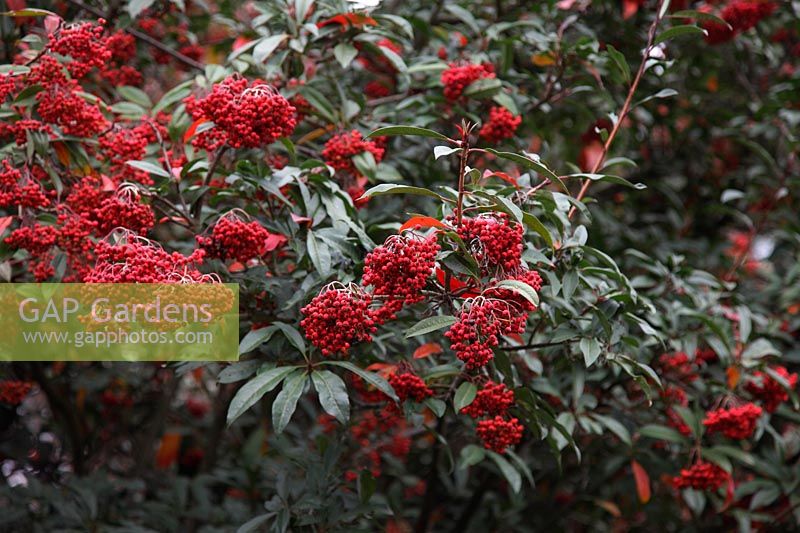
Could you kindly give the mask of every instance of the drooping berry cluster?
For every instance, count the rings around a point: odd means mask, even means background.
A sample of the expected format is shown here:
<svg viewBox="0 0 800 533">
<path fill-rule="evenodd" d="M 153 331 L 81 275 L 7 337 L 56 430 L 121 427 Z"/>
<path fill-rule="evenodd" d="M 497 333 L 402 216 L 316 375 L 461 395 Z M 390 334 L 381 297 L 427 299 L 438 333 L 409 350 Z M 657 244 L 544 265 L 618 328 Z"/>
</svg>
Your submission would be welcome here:
<svg viewBox="0 0 800 533">
<path fill-rule="evenodd" d="M 395 318 L 397 312 L 405 305 L 411 305 L 425 299 L 422 291 L 435 265 L 435 258 L 440 249 L 438 244 L 434 238 L 425 238 L 409 232 L 402 235 L 391 236 L 382 244 L 369 253 L 365 259 L 363 278 L 363 284 L 374 288 L 373 294 L 383 305 L 372 313 L 376 323 L 380 324 Z"/>
<path fill-rule="evenodd" d="M 494 358 L 492 348 L 499 345 L 500 336 L 523 333 L 527 314 L 513 303 L 505 300 L 479 296 L 465 301 L 457 317 L 457 322 L 444 334 L 451 342 L 451 347 L 455 352 L 457 357 L 465 363 L 467 369 L 472 370 L 483 367 Z"/>
<path fill-rule="evenodd" d="M 186 108 L 195 121 L 206 120 L 214 122 L 215 126 L 210 130 L 201 133 L 192 141 L 195 146 L 212 150 L 226 143 L 233 148 L 254 148 L 266 146 L 280 138 L 288 136 L 294 131 L 296 124 L 295 108 L 275 88 L 257 81 L 251 84 L 244 78 L 237 76 L 230 76 L 220 83 L 215 85 L 207 96 L 201 99 L 191 96 L 186 99 Z"/>
<path fill-rule="evenodd" d="M 691 434 L 691 430 L 682 417 L 673 406 L 679 406 L 684 407 L 688 406 L 688 399 L 685 390 L 679 387 L 672 385 L 667 385 L 662 392 L 661 396 L 666 406 L 665 414 L 667 418 L 667 422 L 669 426 L 674 428 L 682 434 L 687 436 Z"/>
<path fill-rule="evenodd" d="M 433 391 L 425 384 L 424 380 L 411 371 L 410 368 L 402 368 L 390 375 L 388 380 L 401 402 L 411 399 L 416 402 L 420 402 L 433 395 Z"/>
<path fill-rule="evenodd" d="M 489 118 L 482 126 L 479 132 L 480 137 L 491 143 L 496 143 L 513 137 L 522 119 L 519 115 L 515 116 L 505 107 L 494 106 L 490 109 Z"/>
<path fill-rule="evenodd" d="M 125 228 L 135 233 L 142 235 L 146 234 L 155 225 L 155 218 L 151 206 L 140 203 L 140 194 L 131 186 L 122 186 L 116 194 L 103 200 L 94 213 L 94 219 L 97 223 L 96 228 L 100 237 L 105 236 L 116 228 Z"/>
<path fill-rule="evenodd" d="M 687 469 L 682 469 L 679 476 L 673 478 L 673 485 L 678 489 L 690 488 L 698 490 L 717 490 L 728 481 L 730 476 L 725 470 L 713 463 L 699 460 Z"/>
<path fill-rule="evenodd" d="M 661 355 L 658 361 L 664 373 L 669 377 L 677 380 L 690 382 L 698 379 L 697 368 L 687 354 L 683 352 L 677 352 L 675 353 L 666 353 Z"/>
<path fill-rule="evenodd" d="M 373 297 L 355 285 L 344 286 L 338 283 L 332 283 L 327 286 L 301 310 L 305 318 L 300 322 L 309 341 L 320 350 L 323 356 L 329 357 L 347 354 L 352 344 L 363 341 L 369 342 L 377 329 L 368 309 Z"/>
<path fill-rule="evenodd" d="M 137 86 L 141 85 L 143 78 L 140 72 L 129 64 L 133 60 L 136 55 L 136 39 L 131 35 L 123 31 L 117 31 L 106 38 L 105 44 L 110 52 L 110 59 L 108 63 L 102 67 L 101 74 L 102 78 L 115 86 Z"/>
<path fill-rule="evenodd" d="M 477 393 L 473 402 L 469 405 L 463 408 L 461 412 L 475 418 L 479 418 L 483 416 L 490 416 L 505 415 L 514 402 L 514 395 L 513 391 L 508 389 L 503 383 L 497 383 L 487 380 L 482 387 Z"/>
<path fill-rule="evenodd" d="M 32 388 L 33 384 L 29 382 L 14 380 L 5 380 L 0 383 L 0 404 L 4 404 L 12 407 L 20 404 L 28 394 Z"/>
<path fill-rule="evenodd" d="M 168 122 L 168 116 L 158 116 L 159 122 L 150 120 L 146 123 L 142 123 L 131 127 L 117 126 L 106 132 L 98 138 L 99 148 L 97 159 L 110 163 L 109 170 L 116 182 L 129 181 L 150 185 L 154 182 L 148 173 L 127 164 L 127 162 L 145 159 L 148 144 L 155 142 L 157 138 L 154 128 L 158 130 L 162 138 L 167 138 L 167 130 L 161 122 Z"/>
<path fill-rule="evenodd" d="M 52 264 L 54 256 L 52 250 L 57 241 L 58 233 L 55 227 L 43 225 L 37 223 L 31 226 L 25 226 L 15 229 L 3 242 L 12 249 L 24 249 L 30 254 L 28 268 L 37 281 L 43 281 L 54 274 L 54 268 Z"/>
<path fill-rule="evenodd" d="M 441 74 L 441 81 L 444 86 L 444 95 L 448 100 L 453 101 L 458 100 L 462 95 L 464 90 L 472 83 L 480 79 L 495 78 L 494 67 L 490 63 L 474 64 L 469 63 L 467 64 L 451 63 L 448 68 Z"/>
<path fill-rule="evenodd" d="M 522 241 L 524 229 L 519 223 L 512 221 L 506 213 L 491 213 L 472 218 L 464 218 L 460 227 L 457 228 L 457 232 L 484 271 L 491 274 L 499 268 L 504 272 L 511 272 L 520 267 L 523 246 Z"/>
<path fill-rule="evenodd" d="M 379 146 L 375 141 L 363 139 L 361 133 L 357 130 L 352 130 L 349 132 L 345 132 L 335 135 L 327 141 L 323 149 L 322 154 L 325 163 L 337 170 L 353 175 L 358 175 L 360 174 L 353 160 L 354 156 L 367 152 L 372 154 L 376 162 L 380 162 L 384 154 L 384 149 Z"/>
<path fill-rule="evenodd" d="M 16 206 L 35 209 L 50 206 L 50 200 L 47 195 L 38 182 L 34 180 L 30 180 L 26 183 L 24 182 L 22 172 L 12 166 L 8 160 L 3 160 L 0 172 L 0 208 L 5 208 Z"/>
<path fill-rule="evenodd" d="M 789 400 L 789 394 L 786 388 L 780 383 L 766 372 L 756 371 L 752 379 L 745 384 L 745 388 L 751 395 L 762 403 L 765 410 L 770 413 L 775 412 L 780 404 Z M 798 373 L 790 373 L 784 366 L 776 366 L 771 369 L 784 380 L 789 390 L 797 388 L 798 378 Z"/>
<path fill-rule="evenodd" d="M 104 42 L 103 35 L 105 21 L 100 18 L 98 26 L 88 22 L 66 26 L 52 35 L 51 34 L 49 46 L 52 51 L 58 54 L 69 57 L 71 61 L 67 63 L 67 68 L 73 78 L 78 79 L 83 78 L 94 68 L 103 68 L 110 59 L 112 54 Z"/>
<path fill-rule="evenodd" d="M 737 407 L 719 409 L 712 411 L 706 413 L 706 417 L 703 423 L 710 433 L 720 432 L 727 437 L 733 439 L 745 439 L 750 437 L 755 430 L 757 421 L 762 414 L 762 408 L 752 403 L 747 403 Z"/>
<path fill-rule="evenodd" d="M 105 240 L 98 242 L 95 249 L 97 260 L 95 265 L 83 280 L 88 283 L 180 283 L 213 281 L 210 277 L 203 274 L 197 270 L 196 265 L 201 264 L 205 254 L 205 250 L 197 249 L 188 257 L 176 252 L 170 253 L 151 241 L 128 231 L 117 230 Z"/>
<path fill-rule="evenodd" d="M 198 236 L 197 243 L 208 252 L 208 256 L 225 260 L 234 259 L 244 263 L 252 259 L 259 257 L 265 253 L 268 239 L 272 234 L 256 221 L 247 222 L 235 214 L 228 213 L 217 221 L 210 237 Z"/>
<path fill-rule="evenodd" d="M 493 451 L 497 453 L 503 453 L 508 447 L 516 445 L 521 439 L 523 434 L 524 428 L 517 418 L 513 418 L 507 419 L 500 416 L 495 417 L 477 422 L 476 432 L 483 442 L 485 448 Z"/>
</svg>

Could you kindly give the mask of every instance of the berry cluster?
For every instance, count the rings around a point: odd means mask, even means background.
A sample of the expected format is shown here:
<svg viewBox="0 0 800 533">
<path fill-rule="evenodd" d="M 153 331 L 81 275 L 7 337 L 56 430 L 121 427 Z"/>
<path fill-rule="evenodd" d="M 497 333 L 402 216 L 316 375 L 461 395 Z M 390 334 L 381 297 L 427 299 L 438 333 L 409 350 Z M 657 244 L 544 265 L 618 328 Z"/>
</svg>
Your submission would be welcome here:
<svg viewBox="0 0 800 533">
<path fill-rule="evenodd" d="M 753 28 L 763 19 L 771 15 L 778 6 L 775 2 L 763 0 L 732 0 L 722 9 L 719 16 L 731 26 L 729 27 L 712 20 L 702 22 L 702 27 L 707 33 L 705 40 L 710 44 L 720 44 L 731 40 L 738 34 Z M 702 5 L 698 11 L 709 13 L 714 9 L 709 5 Z"/>
<path fill-rule="evenodd" d="M 295 108 L 276 90 L 272 87 L 257 81 L 251 84 L 244 78 L 234 75 L 215 85 L 207 96 L 201 99 L 191 96 L 185 100 L 187 110 L 195 121 L 204 120 L 213 121 L 215 125 L 212 129 L 201 133 L 192 141 L 196 147 L 212 150 L 226 143 L 233 148 L 254 148 L 266 146 L 280 138 L 288 136 L 294 131 L 296 124 Z"/>
<path fill-rule="evenodd" d="M 5 208 L 13 206 L 18 206 L 26 208 L 42 208 L 50 205 L 50 200 L 38 182 L 34 181 L 23 183 L 22 173 L 17 169 L 12 166 L 8 160 L 3 160 L 0 172 L 0 208 Z"/>
<path fill-rule="evenodd" d="M 325 163 L 337 170 L 353 175 L 358 175 L 360 174 L 353 161 L 354 156 L 367 152 L 372 154 L 376 162 L 380 162 L 384 154 L 384 150 L 377 142 L 363 139 L 361 133 L 357 130 L 338 134 L 334 136 L 326 142 L 322 154 Z"/>
<path fill-rule="evenodd" d="M 94 68 L 103 68 L 110 59 L 112 54 L 105 44 L 103 37 L 105 20 L 100 19 L 97 26 L 88 22 L 65 27 L 51 36 L 49 46 L 51 51 L 61 55 L 70 57 L 71 61 L 67 64 L 67 68 L 73 78 L 78 79 L 83 78 Z"/>
<path fill-rule="evenodd" d="M 664 389 L 661 395 L 663 400 L 666 405 L 666 409 L 665 413 L 667 417 L 667 422 L 669 426 L 674 428 L 682 434 L 686 436 L 691 435 L 691 430 L 677 411 L 672 407 L 677 405 L 684 407 L 688 406 L 688 399 L 685 390 L 679 387 L 671 385 L 667 385 Z"/>
<path fill-rule="evenodd" d="M 155 142 L 157 138 L 154 128 L 156 128 L 163 139 L 168 136 L 166 129 L 162 124 L 149 121 L 132 127 L 123 127 L 117 126 L 98 137 L 99 149 L 97 156 L 98 160 L 108 162 L 110 172 L 114 177 L 116 182 L 130 181 L 150 185 L 154 182 L 148 173 L 126 164 L 129 161 L 145 159 L 148 144 Z M 157 116 L 160 122 L 168 122 L 169 116 Z"/>
<path fill-rule="evenodd" d="M 382 244 L 369 253 L 365 259 L 363 278 L 363 284 L 374 288 L 373 295 L 382 301 L 382 306 L 373 312 L 373 317 L 378 325 L 395 318 L 397 312 L 405 305 L 410 305 L 424 300 L 422 292 L 435 265 L 435 258 L 440 249 L 438 244 L 434 238 L 425 238 L 406 232 L 405 234 L 391 236 Z"/>
<path fill-rule="evenodd" d="M 94 213 L 94 219 L 97 224 L 96 228 L 99 236 L 104 236 L 120 226 L 140 235 L 146 234 L 155 224 L 155 218 L 151 206 L 140 203 L 140 195 L 132 187 L 122 187 L 117 194 L 103 200 Z"/>
<path fill-rule="evenodd" d="M 479 131 L 479 135 L 489 143 L 496 143 L 513 137 L 522 120 L 521 116 L 514 116 L 509 110 L 504 107 L 493 106 L 490 110 L 489 115 L 489 120 L 484 123 Z"/>
<path fill-rule="evenodd" d="M 485 448 L 493 451 L 497 453 L 503 453 L 508 447 L 516 445 L 521 439 L 523 434 L 524 428 L 519 422 L 517 418 L 513 418 L 507 419 L 500 416 L 494 416 L 496 417 L 477 422 L 476 432 L 483 442 Z"/>
<path fill-rule="evenodd" d="M 98 242 L 94 252 L 97 258 L 96 264 L 85 277 L 84 281 L 88 283 L 177 283 L 210 281 L 209 277 L 204 275 L 197 270 L 195 265 L 202 263 L 206 251 L 199 249 L 187 257 L 177 252 L 169 253 L 153 242 L 127 231 L 115 231 L 108 239 Z"/>
<path fill-rule="evenodd" d="M 757 421 L 762 414 L 762 408 L 752 403 L 747 403 L 743 405 L 726 409 L 719 409 L 712 411 L 706 413 L 706 417 L 703 423 L 710 433 L 720 432 L 727 437 L 733 439 L 746 439 L 750 437 L 755 430 Z"/>
<path fill-rule="evenodd" d="M 674 353 L 666 353 L 661 355 L 658 361 L 664 374 L 671 378 L 682 381 L 695 381 L 698 377 L 697 370 L 693 362 L 686 353 L 680 352 Z"/>
<path fill-rule="evenodd" d="M 266 251 L 267 240 L 272 234 L 256 221 L 247 222 L 235 215 L 229 213 L 217 220 L 210 237 L 197 236 L 197 243 L 208 252 L 208 257 L 224 259 L 234 259 L 243 263 L 263 255 Z"/>
<path fill-rule="evenodd" d="M 523 247 L 522 240 L 524 230 L 521 225 L 511 220 L 507 213 L 491 213 L 472 218 L 464 218 L 461 225 L 457 230 L 459 235 L 482 268 L 486 274 L 499 269 L 505 272 L 512 272 L 520 266 Z"/>
<path fill-rule="evenodd" d="M 698 490 L 716 490 L 729 480 L 730 476 L 725 470 L 715 464 L 699 460 L 687 469 L 682 469 L 679 476 L 673 478 L 673 485 L 678 489 L 690 488 Z"/>
<path fill-rule="evenodd" d="M 30 256 L 28 268 L 37 281 L 44 281 L 55 273 L 52 264 L 53 257 L 52 249 L 56 244 L 58 233 L 55 227 L 37 224 L 30 226 L 25 226 L 14 230 L 3 242 L 12 249 L 22 249 L 28 251 Z"/>
<path fill-rule="evenodd" d="M 482 387 L 477 393 L 475 398 L 471 404 L 463 408 L 461 412 L 475 418 L 479 418 L 486 415 L 490 416 L 505 415 L 514 402 L 514 395 L 513 391 L 508 389 L 503 383 L 497 383 L 487 380 Z"/>
<path fill-rule="evenodd" d="M 370 315 L 369 306 L 373 297 L 355 285 L 345 286 L 333 282 L 327 286 L 301 310 L 305 318 L 300 322 L 309 341 L 319 349 L 324 357 L 347 354 L 352 344 L 361 341 L 371 341 L 371 334 L 377 330 Z"/>
<path fill-rule="evenodd" d="M 789 398 L 789 394 L 786 388 L 774 378 L 765 372 L 759 371 L 755 371 L 753 378 L 745 384 L 745 388 L 751 395 L 762 403 L 765 410 L 771 413 L 775 411 L 781 403 L 786 402 Z M 776 366 L 771 369 L 783 379 L 790 390 L 796 389 L 798 381 L 798 373 L 790 373 L 784 366 Z"/>
<path fill-rule="evenodd" d="M 32 384 L 33 383 L 15 380 L 5 380 L 0 383 L 0 404 L 8 405 L 13 407 L 19 405 L 25 398 L 32 388 Z"/>
<path fill-rule="evenodd" d="M 494 67 L 490 63 L 474 64 L 467 64 L 451 63 L 448 68 L 441 74 L 441 81 L 444 86 L 444 97 L 453 102 L 461 97 L 464 90 L 472 83 L 480 79 L 495 78 Z"/>
<path fill-rule="evenodd" d="M 106 38 L 105 44 L 111 54 L 108 64 L 104 65 L 101 74 L 102 78 L 115 86 L 139 86 L 143 82 L 142 74 L 136 69 L 128 64 L 133 60 L 136 55 L 136 39 L 131 35 L 123 31 L 118 31 Z"/>
<path fill-rule="evenodd" d="M 504 335 L 521 334 L 524 330 L 527 314 L 510 301 L 480 296 L 465 301 L 457 318 L 458 319 L 444 335 L 451 341 L 451 347 L 455 352 L 457 357 L 465 363 L 467 369 L 474 370 L 482 367 L 489 363 L 494 357 L 492 349 L 499 345 L 499 338 Z"/>
<path fill-rule="evenodd" d="M 425 384 L 424 380 L 415 374 L 409 368 L 404 368 L 391 374 L 388 381 L 393 388 L 401 402 L 411 399 L 416 402 L 420 402 L 433 395 L 433 391 Z"/>
</svg>

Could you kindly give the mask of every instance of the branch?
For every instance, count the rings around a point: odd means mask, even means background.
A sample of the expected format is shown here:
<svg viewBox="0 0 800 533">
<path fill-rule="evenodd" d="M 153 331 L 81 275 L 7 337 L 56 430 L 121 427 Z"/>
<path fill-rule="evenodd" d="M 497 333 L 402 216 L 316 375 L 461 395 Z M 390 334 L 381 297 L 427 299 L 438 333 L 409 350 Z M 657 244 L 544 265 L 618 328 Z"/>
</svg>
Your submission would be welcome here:
<svg viewBox="0 0 800 533">
<path fill-rule="evenodd" d="M 647 61 L 654 46 L 654 42 L 657 28 L 662 19 L 662 7 L 664 0 L 659 0 L 656 9 L 656 16 L 648 31 L 648 40 L 636 75 L 632 83 L 625 101 L 621 109 L 617 119 L 604 145 L 600 156 L 595 163 L 590 173 L 595 174 L 599 171 L 621 126 L 629 112 L 633 98 L 646 68 Z M 585 179 L 577 196 L 576 200 L 580 202 L 585 196 L 593 180 Z M 568 218 L 572 219 L 577 210 L 577 206 L 573 206 L 569 212 Z"/>
<path fill-rule="evenodd" d="M 158 40 L 149 35 L 132 28 L 125 28 L 123 31 L 169 55 L 188 66 L 203 71 L 205 70 L 205 66 L 201 63 L 179 52 L 168 47 Z M 67 2 L 81 9 L 86 11 L 99 18 L 108 20 L 111 18 L 102 11 L 92 6 L 87 5 L 78 0 L 67 0 Z"/>
</svg>

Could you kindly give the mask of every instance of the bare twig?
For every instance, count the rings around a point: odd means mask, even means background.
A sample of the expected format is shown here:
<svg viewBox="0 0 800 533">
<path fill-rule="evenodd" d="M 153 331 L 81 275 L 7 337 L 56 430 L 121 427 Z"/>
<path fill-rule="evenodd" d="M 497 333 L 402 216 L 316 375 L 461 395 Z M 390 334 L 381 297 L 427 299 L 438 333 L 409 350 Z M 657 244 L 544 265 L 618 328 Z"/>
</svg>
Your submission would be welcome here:
<svg viewBox="0 0 800 533">
<path fill-rule="evenodd" d="M 656 8 L 656 16 L 648 31 L 648 39 L 640 65 L 631 85 L 626 98 L 615 123 L 604 145 L 600 155 L 595 162 L 590 173 L 595 175 L 603 164 L 610 148 L 621 126 L 629 112 L 634 95 L 638 87 L 645 70 L 651 51 L 653 50 L 657 27 L 662 19 L 662 8 L 663 0 L 660 0 Z M 577 201 L 581 201 L 585 196 L 593 180 L 587 178 L 584 181 L 576 198 Z M 577 207 L 573 206 L 569 212 L 568 217 L 571 219 L 577 211 Z"/>
</svg>

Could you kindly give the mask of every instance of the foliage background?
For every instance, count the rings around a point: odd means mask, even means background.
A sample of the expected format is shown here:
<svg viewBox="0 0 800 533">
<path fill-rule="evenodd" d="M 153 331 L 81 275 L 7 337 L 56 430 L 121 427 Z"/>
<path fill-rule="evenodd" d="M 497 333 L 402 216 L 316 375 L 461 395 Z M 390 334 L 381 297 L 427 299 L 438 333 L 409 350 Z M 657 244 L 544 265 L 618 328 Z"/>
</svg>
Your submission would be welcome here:
<svg viewBox="0 0 800 533">
<path fill-rule="evenodd" d="M 97 76 L 81 81 L 83 90 L 104 102 L 103 113 L 121 123 L 135 124 L 159 110 L 170 113 L 167 140 L 150 143 L 142 160 L 154 166 L 152 196 L 208 200 L 188 229 L 170 220 L 155 199 L 147 198 L 160 220 L 150 238 L 187 255 L 219 214 L 238 206 L 287 243 L 252 266 L 210 259 L 204 268 L 242 286 L 242 361 L 233 365 L 3 364 L 3 375 L 36 383 L 22 405 L 3 410 L 1 519 L 8 530 L 371 530 L 708 529 L 797 528 L 800 473 L 800 416 L 795 393 L 776 412 L 761 418 L 754 437 L 740 442 L 702 434 L 703 413 L 726 399 L 749 398 L 744 385 L 757 369 L 778 364 L 797 369 L 800 298 L 797 215 L 800 26 L 798 1 L 780 2 L 771 15 L 727 42 L 710 45 L 685 9 L 707 9 L 719 15 L 721 4 L 586 0 L 527 2 L 384 2 L 368 13 L 351 3 L 306 0 L 266 2 L 60 2 L 26 6 L 6 0 L 6 10 L 47 9 L 69 21 L 108 18 L 110 27 L 138 32 L 133 67 L 143 75 L 139 90 L 115 87 Z M 300 335 L 300 309 L 330 280 L 359 280 L 365 254 L 415 214 L 441 218 L 451 212 L 447 203 L 426 195 L 378 194 L 358 209 L 345 189 L 350 185 L 321 162 L 324 143 L 335 133 L 356 129 L 365 134 L 387 125 L 419 126 L 455 138 L 460 120 L 483 123 L 491 105 L 502 105 L 523 117 L 515 136 L 487 148 L 542 157 L 533 162 L 478 153 L 469 166 L 503 172 L 514 179 L 473 179 L 474 204 L 512 212 L 515 205 L 541 222 L 527 225 L 524 259 L 546 280 L 523 339 L 506 339 L 488 373 L 514 389 L 526 436 L 513 452 L 499 457 L 481 451 L 467 418 L 453 411 L 454 393 L 465 377 L 439 331 L 407 339 L 403 332 L 434 311 L 423 304 L 381 329 L 372 344 L 358 346 L 348 359 L 354 367 L 324 366 L 346 380 L 352 420 L 329 431 L 315 392 L 308 384 L 283 432 L 276 431 L 272 411 L 281 387 L 260 395 L 244 410 L 231 401 L 254 376 L 291 365 L 320 369 L 321 358 Z M 306 117 L 288 139 L 263 148 L 207 153 L 190 147 L 198 130 L 181 100 L 191 93 L 201 94 L 233 72 L 267 80 L 289 97 L 304 96 Z M 411 451 L 402 461 L 385 453 L 378 473 L 362 467 L 359 442 L 350 430 L 371 407 L 360 399 L 352 370 L 407 361 L 437 391 L 435 400 L 404 406 Z M 437 140 L 417 136 L 388 137 L 385 158 L 356 157 L 358 171 L 371 185 L 400 184 L 438 191 L 448 199 L 457 185 L 459 162 L 455 155 L 433 156 Z M 74 138 L 56 133 L 3 147 L 4 159 L 48 161 L 66 185 L 86 170 L 108 174 L 108 164 L 89 156 L 97 138 Z M 5 63 L 21 63 L 45 48 L 44 18 L 29 12 L 2 19 Z M 600 174 L 581 203 L 573 200 L 601 143 L 618 119 L 660 8 L 656 44 Z M 468 98 L 452 103 L 443 98 L 440 76 L 449 61 L 492 62 L 497 78 L 470 88 Z M 670 481 L 699 454 L 732 473 L 734 484 L 717 491 L 676 490 Z M 680 415 L 694 433 L 684 437 L 669 426 L 661 387 L 684 385 L 690 401 Z M 658 359 L 664 353 L 684 352 L 694 359 L 698 349 L 714 351 L 715 361 L 692 364 L 697 380 L 680 381 Z M 29 279 L 25 252 L 3 247 L 1 273 L 8 282 Z M 158 165 L 162 147 L 188 156 L 178 181 Z M 13 123 L 35 106 L 18 94 L 2 104 L 3 121 Z M 437 342 L 445 353 L 416 359 L 415 349 Z M 544 181 L 550 169 L 565 180 L 570 196 Z M 386 95 L 369 97 L 365 87 L 376 80 L 386 85 Z M 9 209 L 5 234 L 27 221 Z M 383 38 L 399 45 L 399 52 L 380 44 Z"/>
</svg>

